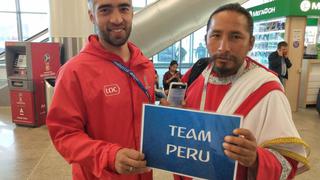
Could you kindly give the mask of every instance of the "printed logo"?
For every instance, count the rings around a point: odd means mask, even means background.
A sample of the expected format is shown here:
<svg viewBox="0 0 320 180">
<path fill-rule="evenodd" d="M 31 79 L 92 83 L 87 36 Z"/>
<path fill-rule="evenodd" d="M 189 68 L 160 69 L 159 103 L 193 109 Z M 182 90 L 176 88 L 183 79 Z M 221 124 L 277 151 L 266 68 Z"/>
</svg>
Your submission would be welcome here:
<svg viewBox="0 0 320 180">
<path fill-rule="evenodd" d="M 300 7 L 301 11 L 306 12 L 310 10 L 311 6 L 311 2 L 308 0 L 303 0 L 300 5 Z"/>
<path fill-rule="evenodd" d="M 106 96 L 112 96 L 119 95 L 120 93 L 120 89 L 119 85 L 115 84 L 111 84 L 113 85 L 105 85 L 104 88 L 104 92 Z"/>
<path fill-rule="evenodd" d="M 50 60 L 50 55 L 47 53 L 46 53 L 43 58 L 44 63 L 45 62 L 49 62 Z"/>
<path fill-rule="evenodd" d="M 24 110 L 21 108 L 20 107 L 19 115 L 24 115 Z"/>
<path fill-rule="evenodd" d="M 46 71 L 50 71 L 50 56 L 48 53 L 44 55 L 43 60 L 45 64 L 45 69 Z"/>
<path fill-rule="evenodd" d="M 22 93 L 18 93 L 18 97 L 20 103 L 21 102 L 24 100 L 22 99 L 23 97 Z"/>
</svg>

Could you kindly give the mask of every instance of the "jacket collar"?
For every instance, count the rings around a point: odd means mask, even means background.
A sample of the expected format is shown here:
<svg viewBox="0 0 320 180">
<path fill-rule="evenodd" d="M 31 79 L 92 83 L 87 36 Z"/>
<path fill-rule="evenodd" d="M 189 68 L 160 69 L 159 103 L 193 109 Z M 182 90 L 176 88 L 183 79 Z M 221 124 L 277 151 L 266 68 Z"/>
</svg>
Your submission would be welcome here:
<svg viewBox="0 0 320 180">
<path fill-rule="evenodd" d="M 88 42 L 83 50 L 81 50 L 81 53 L 85 53 L 93 55 L 98 57 L 107 61 L 117 61 L 121 63 L 125 63 L 124 62 L 121 57 L 110 51 L 109 51 L 102 46 L 97 35 L 90 35 L 88 38 Z M 143 64 L 148 63 L 148 59 L 143 55 L 140 49 L 131 42 L 128 42 L 127 44 L 129 48 L 131 55 L 129 62 L 131 67 L 136 66 Z"/>
</svg>

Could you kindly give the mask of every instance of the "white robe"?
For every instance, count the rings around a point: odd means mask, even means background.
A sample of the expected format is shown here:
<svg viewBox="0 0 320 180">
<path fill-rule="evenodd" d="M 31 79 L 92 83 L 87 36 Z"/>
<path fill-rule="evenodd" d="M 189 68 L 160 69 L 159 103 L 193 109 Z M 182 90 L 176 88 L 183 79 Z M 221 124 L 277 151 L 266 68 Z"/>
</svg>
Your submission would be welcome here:
<svg viewBox="0 0 320 180">
<path fill-rule="evenodd" d="M 297 173 L 300 173 L 310 168 L 307 158 L 310 152 L 309 147 L 301 139 L 292 119 L 292 117 L 290 105 L 284 93 L 278 90 L 275 90 L 270 92 L 255 105 L 243 120 L 242 124 L 242 128 L 249 129 L 255 137 L 259 146 L 274 150 L 282 155 L 293 159 L 299 162 Z M 247 62 L 244 63 L 232 80 L 232 84 L 230 88 L 217 109 L 217 113 L 224 114 L 233 114 L 241 104 L 248 96 L 262 85 L 270 81 L 276 81 L 281 84 L 277 76 L 269 72 L 265 69 L 254 64 L 246 70 Z M 202 94 L 200 110 L 204 108 L 206 100 L 206 93 L 207 83 L 215 83 L 209 72 L 211 72 L 210 65 L 202 74 L 205 79 L 204 89 Z"/>
</svg>

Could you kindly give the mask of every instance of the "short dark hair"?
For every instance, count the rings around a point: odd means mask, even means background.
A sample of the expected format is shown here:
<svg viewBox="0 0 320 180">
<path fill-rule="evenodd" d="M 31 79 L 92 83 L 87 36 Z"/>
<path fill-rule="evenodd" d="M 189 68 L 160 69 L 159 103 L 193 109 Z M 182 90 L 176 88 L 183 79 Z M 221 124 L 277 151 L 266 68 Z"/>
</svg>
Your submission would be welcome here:
<svg viewBox="0 0 320 180">
<path fill-rule="evenodd" d="M 88 4 L 88 6 L 89 10 L 93 10 L 93 8 L 94 0 L 87 0 Z M 129 1 L 132 5 L 132 0 L 130 0 Z"/>
<path fill-rule="evenodd" d="M 229 4 L 228 4 L 221 6 L 217 9 L 211 14 L 209 19 L 207 23 L 207 32 L 209 31 L 212 19 L 212 18 L 214 15 L 219 13 L 223 11 L 234 11 L 243 15 L 246 17 L 248 25 L 248 31 L 251 37 L 253 36 L 253 19 L 250 13 L 243 7 L 238 3 L 231 3 Z"/>
<path fill-rule="evenodd" d="M 288 43 L 284 41 L 282 41 L 278 43 L 277 48 L 277 49 L 281 49 L 281 47 L 288 47 Z"/>
<path fill-rule="evenodd" d="M 170 66 L 177 65 L 178 65 L 178 62 L 176 60 L 172 60 L 170 63 Z"/>
</svg>

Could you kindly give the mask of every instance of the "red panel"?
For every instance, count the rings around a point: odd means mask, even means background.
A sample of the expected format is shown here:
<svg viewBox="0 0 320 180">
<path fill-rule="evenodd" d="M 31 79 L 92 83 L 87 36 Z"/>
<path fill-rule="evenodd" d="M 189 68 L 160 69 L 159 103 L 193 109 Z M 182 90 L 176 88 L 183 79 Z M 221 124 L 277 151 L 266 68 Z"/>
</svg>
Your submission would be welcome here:
<svg viewBox="0 0 320 180">
<path fill-rule="evenodd" d="M 36 122 L 34 110 L 34 98 L 32 92 L 22 91 L 17 91 L 11 90 L 10 93 L 11 102 L 12 118 L 13 122 L 17 124 L 28 125 L 32 125 L 34 126 Z"/>
<path fill-rule="evenodd" d="M 31 49 L 32 65 L 33 79 L 43 79 L 43 77 L 53 76 L 54 77 L 60 66 L 60 47 L 58 43 L 32 43 L 31 45 Z"/>
<path fill-rule="evenodd" d="M 45 88 L 44 77 L 56 77 L 57 72 L 60 67 L 60 45 L 57 43 L 32 43 L 31 46 L 32 68 L 34 86 L 35 88 L 35 108 L 36 116 L 39 125 L 45 124 L 46 114 L 45 91 L 44 86 Z"/>
</svg>

